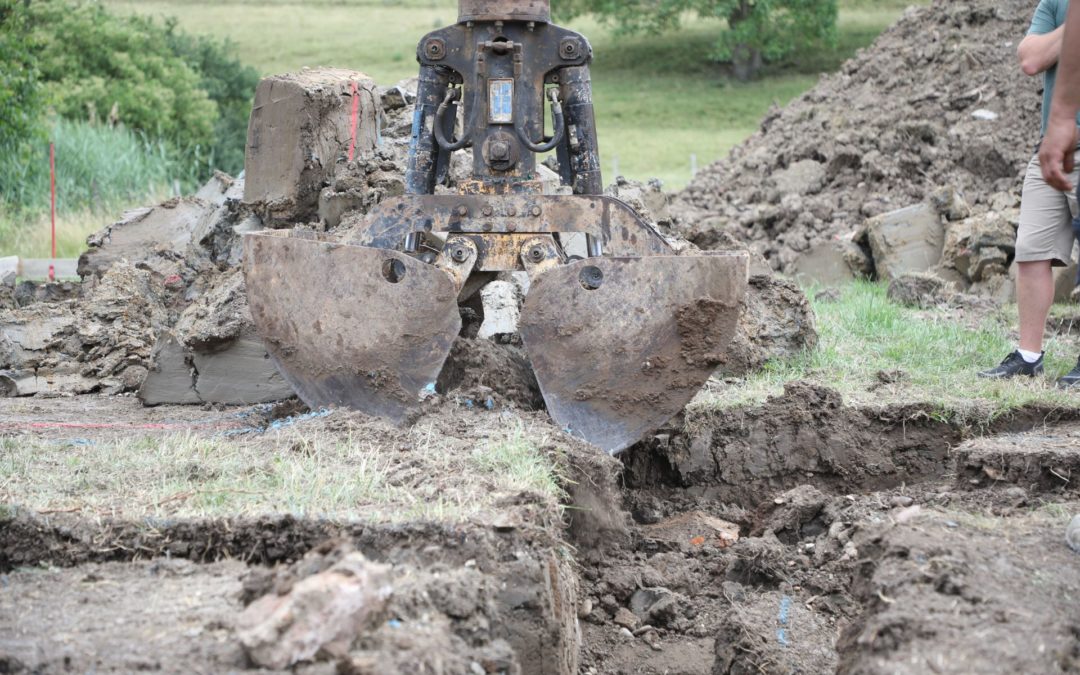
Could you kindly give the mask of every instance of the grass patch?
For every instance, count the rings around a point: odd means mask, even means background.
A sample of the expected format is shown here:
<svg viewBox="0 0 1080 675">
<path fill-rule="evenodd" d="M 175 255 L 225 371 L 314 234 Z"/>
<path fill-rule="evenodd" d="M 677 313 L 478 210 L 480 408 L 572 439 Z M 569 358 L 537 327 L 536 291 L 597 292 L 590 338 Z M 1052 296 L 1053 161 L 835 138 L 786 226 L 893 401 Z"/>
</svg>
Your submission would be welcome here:
<svg viewBox="0 0 1080 675">
<path fill-rule="evenodd" d="M 758 404 L 783 391 L 783 383 L 806 379 L 838 390 L 848 404 L 869 406 L 911 403 L 928 404 L 938 409 L 943 419 L 957 418 L 988 420 L 1002 413 L 1028 405 L 1073 408 L 1080 406 L 1080 396 L 1055 389 L 1053 378 L 1074 366 L 1077 347 L 1069 337 L 1052 337 L 1047 344 L 1047 377 L 1033 380 L 1000 382 L 979 379 L 974 374 L 995 364 L 1016 346 L 1011 332 L 1016 312 L 1006 309 L 978 321 L 966 322 L 951 309 L 913 310 L 887 300 L 885 285 L 859 281 L 845 288 L 838 302 L 813 302 L 820 338 L 819 349 L 789 360 L 771 363 L 742 383 L 709 390 L 698 397 L 690 408 L 704 411 Z M 903 372 L 895 382 L 884 383 L 878 373 Z"/>
<path fill-rule="evenodd" d="M 501 509 L 500 500 L 526 492 L 555 512 L 562 494 L 554 456 L 540 449 L 546 433 L 521 424 L 508 425 L 477 444 L 449 437 L 431 424 L 421 424 L 405 432 L 408 452 L 371 439 L 369 434 L 341 434 L 299 429 L 230 438 L 180 434 L 84 442 L 67 442 L 28 437 L 0 438 L 0 501 L 44 512 L 68 512 L 116 518 L 169 517 L 211 518 L 280 514 L 354 522 L 457 522 L 483 519 Z"/>
<path fill-rule="evenodd" d="M 56 147 L 58 256 L 75 257 L 85 249 L 85 237 L 112 221 L 128 204 L 153 201 L 169 193 L 173 181 L 184 178 L 182 165 L 163 143 L 151 141 L 127 129 L 58 119 L 52 124 L 50 136 Z M 0 162 L 0 182 L 7 191 L 0 199 L 0 256 L 48 257 L 50 253 L 50 226 L 49 213 L 50 185 L 48 145 L 42 142 L 28 162 L 20 164 Z M 183 180 L 185 187 L 191 187 L 191 181 Z"/>
</svg>

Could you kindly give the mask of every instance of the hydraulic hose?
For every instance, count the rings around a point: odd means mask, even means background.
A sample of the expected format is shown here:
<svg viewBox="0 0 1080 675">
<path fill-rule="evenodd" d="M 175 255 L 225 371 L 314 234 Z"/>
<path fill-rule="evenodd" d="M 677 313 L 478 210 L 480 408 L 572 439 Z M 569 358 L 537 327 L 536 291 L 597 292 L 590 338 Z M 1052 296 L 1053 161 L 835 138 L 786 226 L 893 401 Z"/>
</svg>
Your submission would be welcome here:
<svg viewBox="0 0 1080 675">
<path fill-rule="evenodd" d="M 446 138 L 444 120 L 445 115 L 453 102 L 457 101 L 461 90 L 454 88 L 450 88 L 443 101 L 438 107 L 434 122 L 434 135 L 441 150 L 451 152 L 462 149 L 469 145 L 471 137 L 471 123 L 466 125 L 465 133 L 462 138 L 452 142 Z"/>
<path fill-rule="evenodd" d="M 557 147 L 562 141 L 565 135 L 565 122 L 562 107 L 556 90 L 552 89 L 550 93 L 553 118 L 554 135 L 548 142 L 538 144 L 532 142 L 523 126 L 524 120 L 519 117 L 515 125 L 515 129 L 519 138 L 525 147 L 535 153 L 546 153 Z"/>
</svg>

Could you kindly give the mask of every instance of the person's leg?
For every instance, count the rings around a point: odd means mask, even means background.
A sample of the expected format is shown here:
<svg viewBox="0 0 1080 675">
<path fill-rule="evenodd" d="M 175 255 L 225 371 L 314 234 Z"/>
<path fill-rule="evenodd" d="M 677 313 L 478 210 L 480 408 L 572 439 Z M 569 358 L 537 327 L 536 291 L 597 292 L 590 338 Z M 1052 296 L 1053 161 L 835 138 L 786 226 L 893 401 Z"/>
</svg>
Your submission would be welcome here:
<svg viewBox="0 0 1080 675">
<path fill-rule="evenodd" d="M 1025 177 L 1016 245 L 1017 281 L 1017 299 L 1020 328 L 1020 343 L 1017 350 L 1008 355 L 1002 363 L 995 368 L 979 373 L 980 377 L 998 379 L 1012 378 L 1019 375 L 1036 376 L 1043 372 L 1042 348 L 1046 322 L 1055 292 L 1052 266 L 1064 266 L 1071 257 L 1074 238 L 1071 224 L 1073 213 L 1065 196 L 1045 182 L 1036 156 L 1029 165 Z"/>
<path fill-rule="evenodd" d="M 1020 339 L 1019 346 L 1021 350 L 1036 353 L 1042 353 L 1045 327 L 1054 296 L 1055 288 L 1051 260 L 1043 261 L 1019 262 L 1017 274 L 1017 300 L 1019 317 Z"/>
</svg>

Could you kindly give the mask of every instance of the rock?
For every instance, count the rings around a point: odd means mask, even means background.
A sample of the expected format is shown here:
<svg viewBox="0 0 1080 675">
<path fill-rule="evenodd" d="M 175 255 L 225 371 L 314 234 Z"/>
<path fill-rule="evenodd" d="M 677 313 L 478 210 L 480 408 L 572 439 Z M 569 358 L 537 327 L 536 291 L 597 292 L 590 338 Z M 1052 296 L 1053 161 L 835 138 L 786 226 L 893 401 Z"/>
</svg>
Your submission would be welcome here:
<svg viewBox="0 0 1080 675">
<path fill-rule="evenodd" d="M 812 246 L 796 260 L 792 267 L 791 274 L 793 278 L 803 284 L 834 285 L 842 285 L 855 279 L 856 275 L 850 266 L 842 245 L 835 242 L 824 242 Z"/>
<path fill-rule="evenodd" d="M 490 339 L 517 334 L 521 309 L 524 299 L 518 285 L 510 281 L 497 281 L 489 282 L 481 291 L 484 318 L 479 330 L 478 337 L 484 339 Z"/>
<path fill-rule="evenodd" d="M 282 671 L 302 661 L 312 660 L 322 655 L 339 658 L 344 657 L 362 630 L 378 617 L 391 593 L 389 582 L 390 566 L 368 562 L 360 553 L 352 552 L 325 571 L 300 580 L 285 595 L 268 594 L 248 606 L 236 620 L 236 634 L 250 659 L 261 667 Z"/>
<path fill-rule="evenodd" d="M 804 293 L 794 282 L 772 275 L 751 277 L 741 316 L 727 354 L 726 360 L 718 371 L 725 376 L 740 376 L 757 369 L 770 360 L 790 357 L 815 348 L 818 342 L 815 316 Z"/>
<path fill-rule="evenodd" d="M 666 626 L 670 625 L 679 618 L 681 607 L 687 603 L 686 598 L 665 588 L 658 587 L 640 589 L 633 594 L 630 601 L 630 609 L 642 624 L 646 624 L 650 626 Z"/>
<path fill-rule="evenodd" d="M 888 287 L 887 296 L 891 301 L 908 307 L 927 308 L 943 302 L 946 285 L 941 279 L 931 274 L 907 273 L 900 276 L 893 278 Z"/>
<path fill-rule="evenodd" d="M 378 118 L 381 113 L 381 102 L 374 82 L 362 73 L 341 69 L 321 68 L 264 78 L 258 85 L 248 130 L 244 195 L 244 202 L 253 206 L 268 226 L 286 225 L 310 221 L 317 216 L 319 197 L 324 185 L 331 182 L 340 156 L 347 154 L 351 141 L 355 138 L 354 153 L 373 152 L 378 141 Z M 351 117 L 352 100 L 354 87 L 359 101 L 359 116 L 354 129 Z"/>
<path fill-rule="evenodd" d="M 1066 530 L 1066 542 L 1071 549 L 1075 552 L 1080 553 L 1080 515 L 1076 515 L 1071 521 Z"/>
<path fill-rule="evenodd" d="M 616 624 L 626 629 L 631 631 L 637 628 L 640 622 L 637 616 L 625 607 L 619 607 L 616 611 L 613 620 Z"/>
<path fill-rule="evenodd" d="M 945 232 L 939 215 L 928 204 L 920 204 L 872 218 L 868 224 L 869 240 L 878 274 L 882 279 L 891 280 L 906 273 L 927 271 L 942 259 Z"/>
<path fill-rule="evenodd" d="M 929 194 L 929 200 L 938 213 L 950 221 L 959 221 L 969 217 L 971 213 L 971 209 L 961 192 L 952 186 L 945 186 Z"/>
<path fill-rule="evenodd" d="M 767 531 L 771 531 L 783 543 L 792 545 L 804 539 L 812 538 L 827 531 L 829 523 L 825 516 L 824 511 L 828 498 L 814 486 L 803 485 L 784 492 L 771 503 L 765 502 L 758 510 L 754 517 L 755 524 L 751 531 L 751 536 L 760 536 Z"/>
<path fill-rule="evenodd" d="M 691 550 L 707 545 L 719 548 L 727 548 L 739 540 L 739 526 L 715 517 L 701 511 L 689 511 L 642 528 L 643 535 L 648 539 L 676 544 L 685 549 Z"/>
<path fill-rule="evenodd" d="M 163 278 L 176 274 L 181 270 L 180 260 L 192 239 L 192 234 L 199 222 L 214 211 L 213 205 L 195 197 L 170 199 L 155 207 L 135 209 L 125 212 L 120 220 L 88 238 L 88 250 L 79 257 L 78 274 L 83 277 L 101 276 L 116 262 L 123 261 L 141 265 Z"/>
<path fill-rule="evenodd" d="M 578 617 L 581 619 L 585 619 L 592 614 L 594 607 L 593 602 L 591 598 L 585 598 L 580 602 L 578 609 Z"/>
</svg>

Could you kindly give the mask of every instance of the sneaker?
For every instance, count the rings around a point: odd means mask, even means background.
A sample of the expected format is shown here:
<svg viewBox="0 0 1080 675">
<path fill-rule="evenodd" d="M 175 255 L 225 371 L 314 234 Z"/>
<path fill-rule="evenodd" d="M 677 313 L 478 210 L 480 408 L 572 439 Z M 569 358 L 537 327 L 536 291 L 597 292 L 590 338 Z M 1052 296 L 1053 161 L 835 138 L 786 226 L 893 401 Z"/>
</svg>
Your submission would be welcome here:
<svg viewBox="0 0 1080 675">
<path fill-rule="evenodd" d="M 1057 384 L 1058 388 L 1067 389 L 1080 388 L 1080 360 L 1078 360 L 1077 366 L 1073 368 L 1070 372 L 1058 379 Z"/>
<path fill-rule="evenodd" d="M 992 369 L 978 373 L 979 377 L 987 379 L 1009 379 L 1021 375 L 1029 377 L 1034 377 L 1042 374 L 1044 370 L 1042 355 L 1036 363 L 1028 363 L 1018 351 L 1014 351 L 1005 358 L 1000 365 Z M 1080 378 L 1080 372 L 1077 377 Z"/>
</svg>

